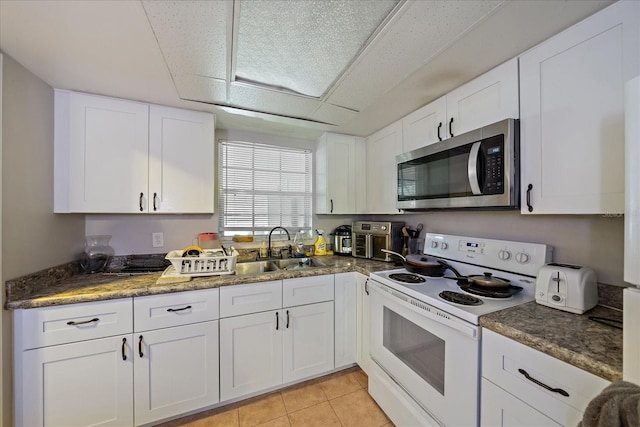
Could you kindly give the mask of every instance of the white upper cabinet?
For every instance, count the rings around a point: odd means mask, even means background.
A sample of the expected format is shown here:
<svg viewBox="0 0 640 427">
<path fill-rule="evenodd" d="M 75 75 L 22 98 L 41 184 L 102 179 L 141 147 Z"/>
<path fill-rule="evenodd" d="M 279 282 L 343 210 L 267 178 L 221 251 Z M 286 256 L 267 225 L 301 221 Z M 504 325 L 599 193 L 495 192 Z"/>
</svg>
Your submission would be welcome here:
<svg viewBox="0 0 640 427">
<path fill-rule="evenodd" d="M 402 137 L 403 143 L 402 152 L 408 152 L 499 121 L 508 118 L 519 118 L 518 77 L 518 58 L 510 60 L 452 91 L 448 94 L 406 116 L 402 120 L 403 133 Z"/>
<path fill-rule="evenodd" d="M 448 134 L 446 126 L 446 97 L 442 97 L 437 100 L 425 106 L 406 116 L 402 119 L 403 141 L 403 145 L 402 152 L 408 152 L 443 140 L 447 138 Z"/>
<path fill-rule="evenodd" d="M 638 53 L 640 2 L 626 1 L 616 3 L 526 52 L 520 58 L 521 107 L 521 172 L 522 214 L 600 214 L 624 212 L 624 83 L 638 73 Z"/>
<path fill-rule="evenodd" d="M 212 114 L 158 106 L 118 99 L 73 92 L 56 90 L 55 101 L 55 212 L 122 213 L 212 213 L 214 209 L 214 118 Z"/>
<path fill-rule="evenodd" d="M 366 174 L 366 151 L 364 139 L 353 136 L 333 133 L 324 133 L 317 141 L 315 160 L 316 164 L 316 214 L 356 214 L 365 212 L 366 194 L 365 180 Z"/>
<path fill-rule="evenodd" d="M 140 193 L 148 194 L 148 104 L 64 91 L 55 91 L 55 212 L 139 212 Z"/>
<path fill-rule="evenodd" d="M 493 69 L 447 94 L 446 99 L 446 107 L 447 115 L 446 132 L 447 138 L 465 133 L 507 118 L 519 118 L 518 75 L 518 59 L 514 58 Z"/>
<path fill-rule="evenodd" d="M 214 213 L 214 173 L 215 167 L 214 144 L 214 116 L 209 113 L 151 105 L 149 119 L 149 187 L 150 201 L 149 212 L 176 213 Z"/>
<path fill-rule="evenodd" d="M 396 208 L 397 184 L 396 155 L 402 154 L 403 147 L 402 138 L 403 131 L 402 121 L 398 121 L 367 137 L 367 213 L 372 214 L 398 214 L 398 209 Z"/>
</svg>

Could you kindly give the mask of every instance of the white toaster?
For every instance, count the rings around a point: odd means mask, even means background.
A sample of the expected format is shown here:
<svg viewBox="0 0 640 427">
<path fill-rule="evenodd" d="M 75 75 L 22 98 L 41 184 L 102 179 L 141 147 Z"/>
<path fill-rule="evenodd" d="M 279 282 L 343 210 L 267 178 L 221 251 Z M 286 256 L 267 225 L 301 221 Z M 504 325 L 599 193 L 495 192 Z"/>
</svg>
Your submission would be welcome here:
<svg viewBox="0 0 640 427">
<path fill-rule="evenodd" d="M 565 264 L 551 263 L 541 267 L 537 277 L 535 298 L 537 303 L 543 305 L 574 313 L 581 314 L 597 305 L 598 301 L 598 294 L 596 274 L 591 268 Z"/>
</svg>

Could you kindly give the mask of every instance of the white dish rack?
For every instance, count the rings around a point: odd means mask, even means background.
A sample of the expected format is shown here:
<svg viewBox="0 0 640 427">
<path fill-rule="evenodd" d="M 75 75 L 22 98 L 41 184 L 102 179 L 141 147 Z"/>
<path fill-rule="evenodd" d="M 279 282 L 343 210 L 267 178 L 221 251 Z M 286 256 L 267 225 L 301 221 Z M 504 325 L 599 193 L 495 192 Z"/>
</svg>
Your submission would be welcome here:
<svg viewBox="0 0 640 427">
<path fill-rule="evenodd" d="M 235 273 L 235 267 L 238 253 L 234 248 L 226 251 L 232 255 L 226 255 L 222 249 L 207 249 L 198 256 L 190 256 L 182 257 L 183 250 L 173 250 L 168 252 L 165 258 L 171 262 L 176 272 L 181 275 L 190 276 L 201 276 L 226 275 Z"/>
</svg>

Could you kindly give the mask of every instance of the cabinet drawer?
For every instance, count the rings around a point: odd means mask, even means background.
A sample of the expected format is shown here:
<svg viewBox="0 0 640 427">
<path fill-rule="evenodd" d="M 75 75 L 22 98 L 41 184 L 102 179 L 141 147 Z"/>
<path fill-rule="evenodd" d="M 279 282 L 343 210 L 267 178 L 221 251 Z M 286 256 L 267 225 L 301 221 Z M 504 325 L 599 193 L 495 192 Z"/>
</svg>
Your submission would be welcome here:
<svg viewBox="0 0 640 427">
<path fill-rule="evenodd" d="M 132 299 L 113 300 L 22 310 L 15 311 L 16 330 L 21 331 L 23 350 L 100 338 L 116 335 L 131 333 L 133 329 L 132 308 Z"/>
<path fill-rule="evenodd" d="M 483 329 L 482 348 L 482 376 L 510 393 L 532 407 L 540 409 L 555 421 L 563 425 L 576 425 L 580 420 L 589 402 L 607 386 L 609 382 L 588 372 L 519 343 L 487 329 Z M 548 389 L 534 381 L 534 380 L 547 386 L 553 390 Z M 560 390 L 565 391 L 569 396 L 562 395 Z"/>
<path fill-rule="evenodd" d="M 136 332 L 183 325 L 219 319 L 219 288 L 209 289 L 134 298 L 134 326 Z"/>
<path fill-rule="evenodd" d="M 334 275 L 323 275 L 321 276 L 315 276 L 283 280 L 283 306 L 288 307 L 326 301 L 330 301 L 334 299 Z"/>
<path fill-rule="evenodd" d="M 220 317 L 223 318 L 278 309 L 282 308 L 282 281 L 270 281 L 252 284 L 248 284 L 222 287 L 220 290 Z"/>
</svg>

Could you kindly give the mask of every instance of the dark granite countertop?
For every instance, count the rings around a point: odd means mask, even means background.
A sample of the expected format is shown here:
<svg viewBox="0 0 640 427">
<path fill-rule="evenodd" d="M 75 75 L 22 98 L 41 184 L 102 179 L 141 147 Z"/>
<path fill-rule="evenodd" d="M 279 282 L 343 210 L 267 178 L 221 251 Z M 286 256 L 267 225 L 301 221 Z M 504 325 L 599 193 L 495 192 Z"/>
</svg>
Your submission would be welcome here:
<svg viewBox="0 0 640 427">
<path fill-rule="evenodd" d="M 120 276 L 100 274 L 79 274 L 72 263 L 52 268 L 5 282 L 6 309 L 24 309 L 185 291 L 292 278 L 356 271 L 368 275 L 372 272 L 397 268 L 394 264 L 350 257 L 327 256 L 319 258 L 327 266 L 303 270 L 261 273 L 257 275 L 229 275 L 194 278 L 188 282 L 164 284 L 157 284 L 160 273 L 130 276 Z M 596 316 L 622 319 L 621 311 L 598 306 L 583 315 L 569 313 L 532 303 L 525 304 L 480 317 L 480 325 L 537 350 L 613 382 L 622 378 L 622 331 L 618 329 L 589 320 L 588 316 Z"/>
<path fill-rule="evenodd" d="M 194 278 L 187 282 L 160 284 L 156 283 L 160 277 L 160 273 L 129 276 L 119 276 L 107 274 L 79 274 L 72 263 L 52 268 L 5 282 L 6 302 L 5 309 L 24 309 L 141 296 L 211 288 L 224 286 L 320 275 L 357 271 L 367 275 L 371 272 L 398 268 L 390 263 L 350 257 L 330 256 L 316 257 L 327 266 L 301 270 L 274 272 L 267 272 L 256 275 L 225 275 Z"/>
<path fill-rule="evenodd" d="M 581 315 L 569 313 L 530 302 L 526 304 L 486 315 L 480 318 L 480 325 L 495 332 L 610 381 L 622 380 L 622 330 L 590 320 L 588 316 L 597 316 L 622 320 L 622 311 L 599 306 Z"/>
</svg>

